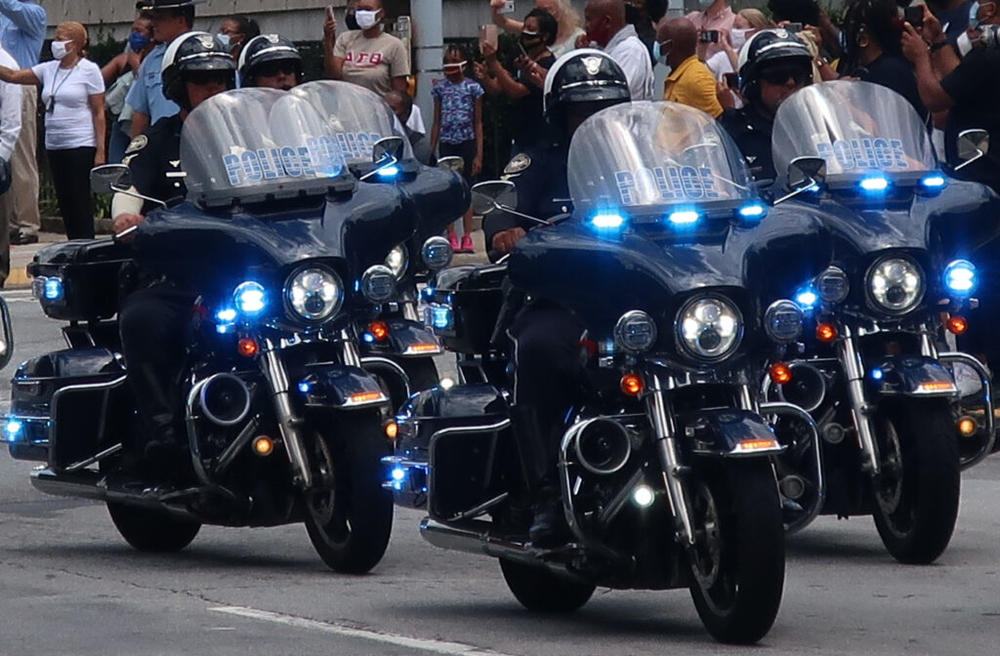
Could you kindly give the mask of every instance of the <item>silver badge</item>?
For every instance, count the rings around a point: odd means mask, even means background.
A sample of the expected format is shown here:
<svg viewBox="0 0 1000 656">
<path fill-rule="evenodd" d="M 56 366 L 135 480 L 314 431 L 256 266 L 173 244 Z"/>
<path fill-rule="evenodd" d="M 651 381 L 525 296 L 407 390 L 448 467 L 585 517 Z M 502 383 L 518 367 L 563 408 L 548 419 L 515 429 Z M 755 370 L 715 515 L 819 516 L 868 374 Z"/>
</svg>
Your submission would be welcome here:
<svg viewBox="0 0 1000 656">
<path fill-rule="evenodd" d="M 591 57 L 587 57 L 582 60 L 586 70 L 589 75 L 597 75 L 600 71 L 602 60 L 600 57 L 593 56 Z"/>
<path fill-rule="evenodd" d="M 201 46 L 206 49 L 215 49 L 216 40 L 214 36 L 207 34 L 199 35 L 197 38 Z"/>
<path fill-rule="evenodd" d="M 271 44 L 277 44 L 279 41 L 279 35 L 275 34 L 269 34 L 265 35 L 265 37 Z"/>
<path fill-rule="evenodd" d="M 525 153 L 519 153 L 510 160 L 502 172 L 506 175 L 510 175 L 520 173 L 527 169 L 532 163 L 531 157 Z"/>
</svg>

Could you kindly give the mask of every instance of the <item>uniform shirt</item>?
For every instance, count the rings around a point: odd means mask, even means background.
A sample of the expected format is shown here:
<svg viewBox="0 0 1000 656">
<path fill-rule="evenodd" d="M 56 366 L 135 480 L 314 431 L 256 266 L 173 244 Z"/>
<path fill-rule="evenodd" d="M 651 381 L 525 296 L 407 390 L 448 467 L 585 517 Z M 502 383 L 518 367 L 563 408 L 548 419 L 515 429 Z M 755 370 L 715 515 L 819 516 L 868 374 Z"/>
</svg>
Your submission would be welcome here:
<svg viewBox="0 0 1000 656">
<path fill-rule="evenodd" d="M 573 206 L 569 197 L 567 168 L 568 164 L 568 147 L 557 144 L 537 145 L 514 156 L 504 169 L 502 179 L 514 182 L 517 188 L 517 211 L 537 218 L 546 219 L 572 212 Z M 493 237 L 499 232 L 519 226 L 526 231 L 542 226 L 541 224 L 498 211 L 485 215 L 483 226 L 488 251 L 491 257 L 495 254 L 492 247 Z"/>
<path fill-rule="evenodd" d="M 440 143 L 459 144 L 475 140 L 475 109 L 477 100 L 484 95 L 484 91 L 479 83 L 464 77 L 459 83 L 454 83 L 447 79 L 440 80 L 432 87 L 432 96 L 439 101 L 441 109 L 439 135 Z"/>
<path fill-rule="evenodd" d="M 150 117 L 150 124 L 154 124 L 164 117 L 176 115 L 180 110 L 179 106 L 166 98 L 163 94 L 161 68 L 167 45 L 158 43 L 143 60 L 138 72 L 136 80 L 127 94 L 125 101 L 135 112 L 140 112 Z"/>
<path fill-rule="evenodd" d="M 16 142 L 20 134 L 22 124 L 21 113 L 22 89 L 21 85 L 0 81 L 0 160 L 6 163 L 10 161 Z M 0 48 L 0 65 L 12 68 L 17 68 L 17 63 L 10 54 Z"/>
<path fill-rule="evenodd" d="M 365 37 L 361 30 L 354 30 L 339 36 L 334 45 L 334 56 L 344 59 L 342 79 L 369 89 L 381 95 L 391 90 L 392 78 L 410 75 L 409 57 L 401 40 L 384 32 L 372 39 Z"/>
<path fill-rule="evenodd" d="M 105 88 L 100 69 L 95 63 L 87 59 L 82 59 L 72 68 L 60 68 L 58 60 L 51 60 L 34 66 L 31 70 L 42 83 L 41 99 L 45 120 L 45 147 L 50 150 L 68 149 L 97 146 L 93 116 L 90 106 L 90 96 L 104 93 Z"/>
<path fill-rule="evenodd" d="M 692 21 L 699 32 L 715 30 L 721 32 L 729 33 L 733 26 L 735 15 L 731 8 L 727 5 L 722 10 L 711 15 L 705 12 L 691 12 L 685 16 Z M 720 42 L 706 44 L 706 59 L 723 49 Z"/>
<path fill-rule="evenodd" d="M 0 43 L 18 64 L 12 68 L 19 69 L 31 68 L 38 63 L 46 31 L 47 18 L 45 10 L 35 2 L 23 2 L 19 0 L 0 0 L 0 16 L 2 16 L 2 28 L 0 28 Z"/>
<path fill-rule="evenodd" d="M 628 24 L 608 42 L 604 48 L 605 52 L 614 59 L 622 69 L 628 81 L 632 101 L 653 100 L 654 94 L 653 84 L 654 80 L 649 51 L 638 37 L 634 26 Z"/>
<path fill-rule="evenodd" d="M 182 120 L 178 114 L 160 119 L 143 133 L 134 138 L 126 150 L 123 163 L 129 167 L 131 174 L 131 183 L 140 194 L 168 202 L 184 198 L 186 193 L 180 162 L 180 141 Z M 159 206 L 147 201 L 141 213 L 145 214 Z"/>
<path fill-rule="evenodd" d="M 773 161 L 771 143 L 773 128 L 773 120 L 762 115 L 749 104 L 741 109 L 726 109 L 718 120 L 736 143 L 747 162 L 752 177 L 756 180 L 774 180 L 776 176 Z"/>
<path fill-rule="evenodd" d="M 954 102 L 954 106 L 949 110 L 945 132 L 946 155 L 949 163 L 957 163 L 957 137 L 960 132 L 967 129 L 985 129 L 990 133 L 991 150 L 985 157 L 956 173 L 956 177 L 986 183 L 1000 194 L 1000 155 L 991 145 L 1000 143 L 1000 49 L 994 48 L 974 47 L 961 61 L 959 66 L 941 80 L 941 86 Z"/>
<path fill-rule="evenodd" d="M 711 72 L 699 59 L 696 55 L 692 55 L 681 63 L 666 79 L 664 89 L 664 100 L 676 102 L 700 109 L 716 119 L 723 113 L 723 109 L 718 100 L 716 92 L 716 81 Z"/>
</svg>

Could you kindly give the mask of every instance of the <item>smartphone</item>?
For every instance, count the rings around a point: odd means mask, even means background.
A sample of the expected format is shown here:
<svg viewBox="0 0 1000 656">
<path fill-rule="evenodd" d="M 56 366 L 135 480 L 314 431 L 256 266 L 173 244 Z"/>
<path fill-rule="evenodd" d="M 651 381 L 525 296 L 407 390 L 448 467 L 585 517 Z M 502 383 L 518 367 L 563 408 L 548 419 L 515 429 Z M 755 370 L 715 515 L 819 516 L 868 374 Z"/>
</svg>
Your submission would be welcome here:
<svg viewBox="0 0 1000 656">
<path fill-rule="evenodd" d="M 735 73 L 725 73 L 723 77 L 727 87 L 731 89 L 738 90 L 739 86 L 739 74 Z"/>
<path fill-rule="evenodd" d="M 803 24 L 799 22 L 790 22 L 785 25 L 786 32 L 787 31 L 790 33 L 797 33 L 803 31 Z"/>
<path fill-rule="evenodd" d="M 493 46 L 494 49 L 498 48 L 498 27 L 494 24 L 488 24 L 479 26 L 479 35 L 480 51 L 482 51 L 482 47 L 484 43 L 488 43 Z"/>
<path fill-rule="evenodd" d="M 498 11 L 499 14 L 509 14 L 514 12 L 515 10 L 514 4 L 514 0 L 507 0 L 503 8 Z"/>
<path fill-rule="evenodd" d="M 520 40 L 517 40 L 516 44 L 521 55 L 528 57 L 528 55 L 525 49 L 521 43 Z"/>
<path fill-rule="evenodd" d="M 904 15 L 905 21 L 911 24 L 914 28 L 918 28 L 922 26 L 924 16 L 923 5 L 904 7 Z"/>
<path fill-rule="evenodd" d="M 329 20 L 335 20 L 334 7 L 333 5 L 327 5 L 326 10 L 327 16 Z"/>
</svg>

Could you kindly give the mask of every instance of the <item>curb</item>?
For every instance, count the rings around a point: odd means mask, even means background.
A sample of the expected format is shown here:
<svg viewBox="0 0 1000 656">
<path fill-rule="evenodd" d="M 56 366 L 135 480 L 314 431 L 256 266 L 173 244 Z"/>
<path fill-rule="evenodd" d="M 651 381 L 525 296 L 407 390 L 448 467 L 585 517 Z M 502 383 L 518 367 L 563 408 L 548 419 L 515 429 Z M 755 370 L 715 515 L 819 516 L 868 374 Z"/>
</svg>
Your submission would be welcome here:
<svg viewBox="0 0 1000 656">
<path fill-rule="evenodd" d="M 4 289 L 22 289 L 31 287 L 31 278 L 27 272 L 26 267 L 15 267 L 17 268 L 12 268 L 8 277 L 4 283 Z"/>
</svg>

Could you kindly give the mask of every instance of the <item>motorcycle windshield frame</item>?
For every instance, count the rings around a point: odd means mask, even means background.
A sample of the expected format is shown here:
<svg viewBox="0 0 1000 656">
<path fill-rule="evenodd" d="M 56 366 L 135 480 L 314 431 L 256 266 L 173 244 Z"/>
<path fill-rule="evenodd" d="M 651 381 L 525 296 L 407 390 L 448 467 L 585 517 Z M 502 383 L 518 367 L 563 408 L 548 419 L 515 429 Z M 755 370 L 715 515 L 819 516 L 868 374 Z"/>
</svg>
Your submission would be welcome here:
<svg viewBox="0 0 1000 656">
<path fill-rule="evenodd" d="M 596 113 L 581 124 L 572 138 L 568 161 L 568 183 L 576 214 L 585 217 L 608 212 L 623 212 L 640 221 L 660 221 L 671 212 L 688 210 L 699 212 L 727 211 L 757 197 L 741 154 L 733 141 L 711 116 L 695 108 L 668 101 L 643 101 L 615 105 Z"/>
<path fill-rule="evenodd" d="M 789 166 L 794 159 L 800 157 L 820 157 L 826 162 L 826 179 L 833 186 L 856 183 L 873 174 L 884 175 L 893 180 L 908 181 L 940 168 L 926 128 L 918 113 L 904 97 L 886 87 L 868 82 L 839 80 L 805 86 L 781 103 L 775 117 L 772 136 L 772 157 L 779 181 L 786 187 Z"/>
<path fill-rule="evenodd" d="M 189 200 L 209 206 L 227 205 L 237 202 L 246 203 L 324 193 L 330 189 L 352 189 L 355 183 L 349 167 L 355 163 L 371 164 L 373 145 L 385 136 L 404 136 L 403 159 L 413 156 L 400 123 L 386 103 L 374 92 L 346 83 L 320 80 L 302 85 L 290 91 L 259 88 L 236 89 L 209 98 L 190 113 L 183 124 L 180 152 Z"/>
</svg>

